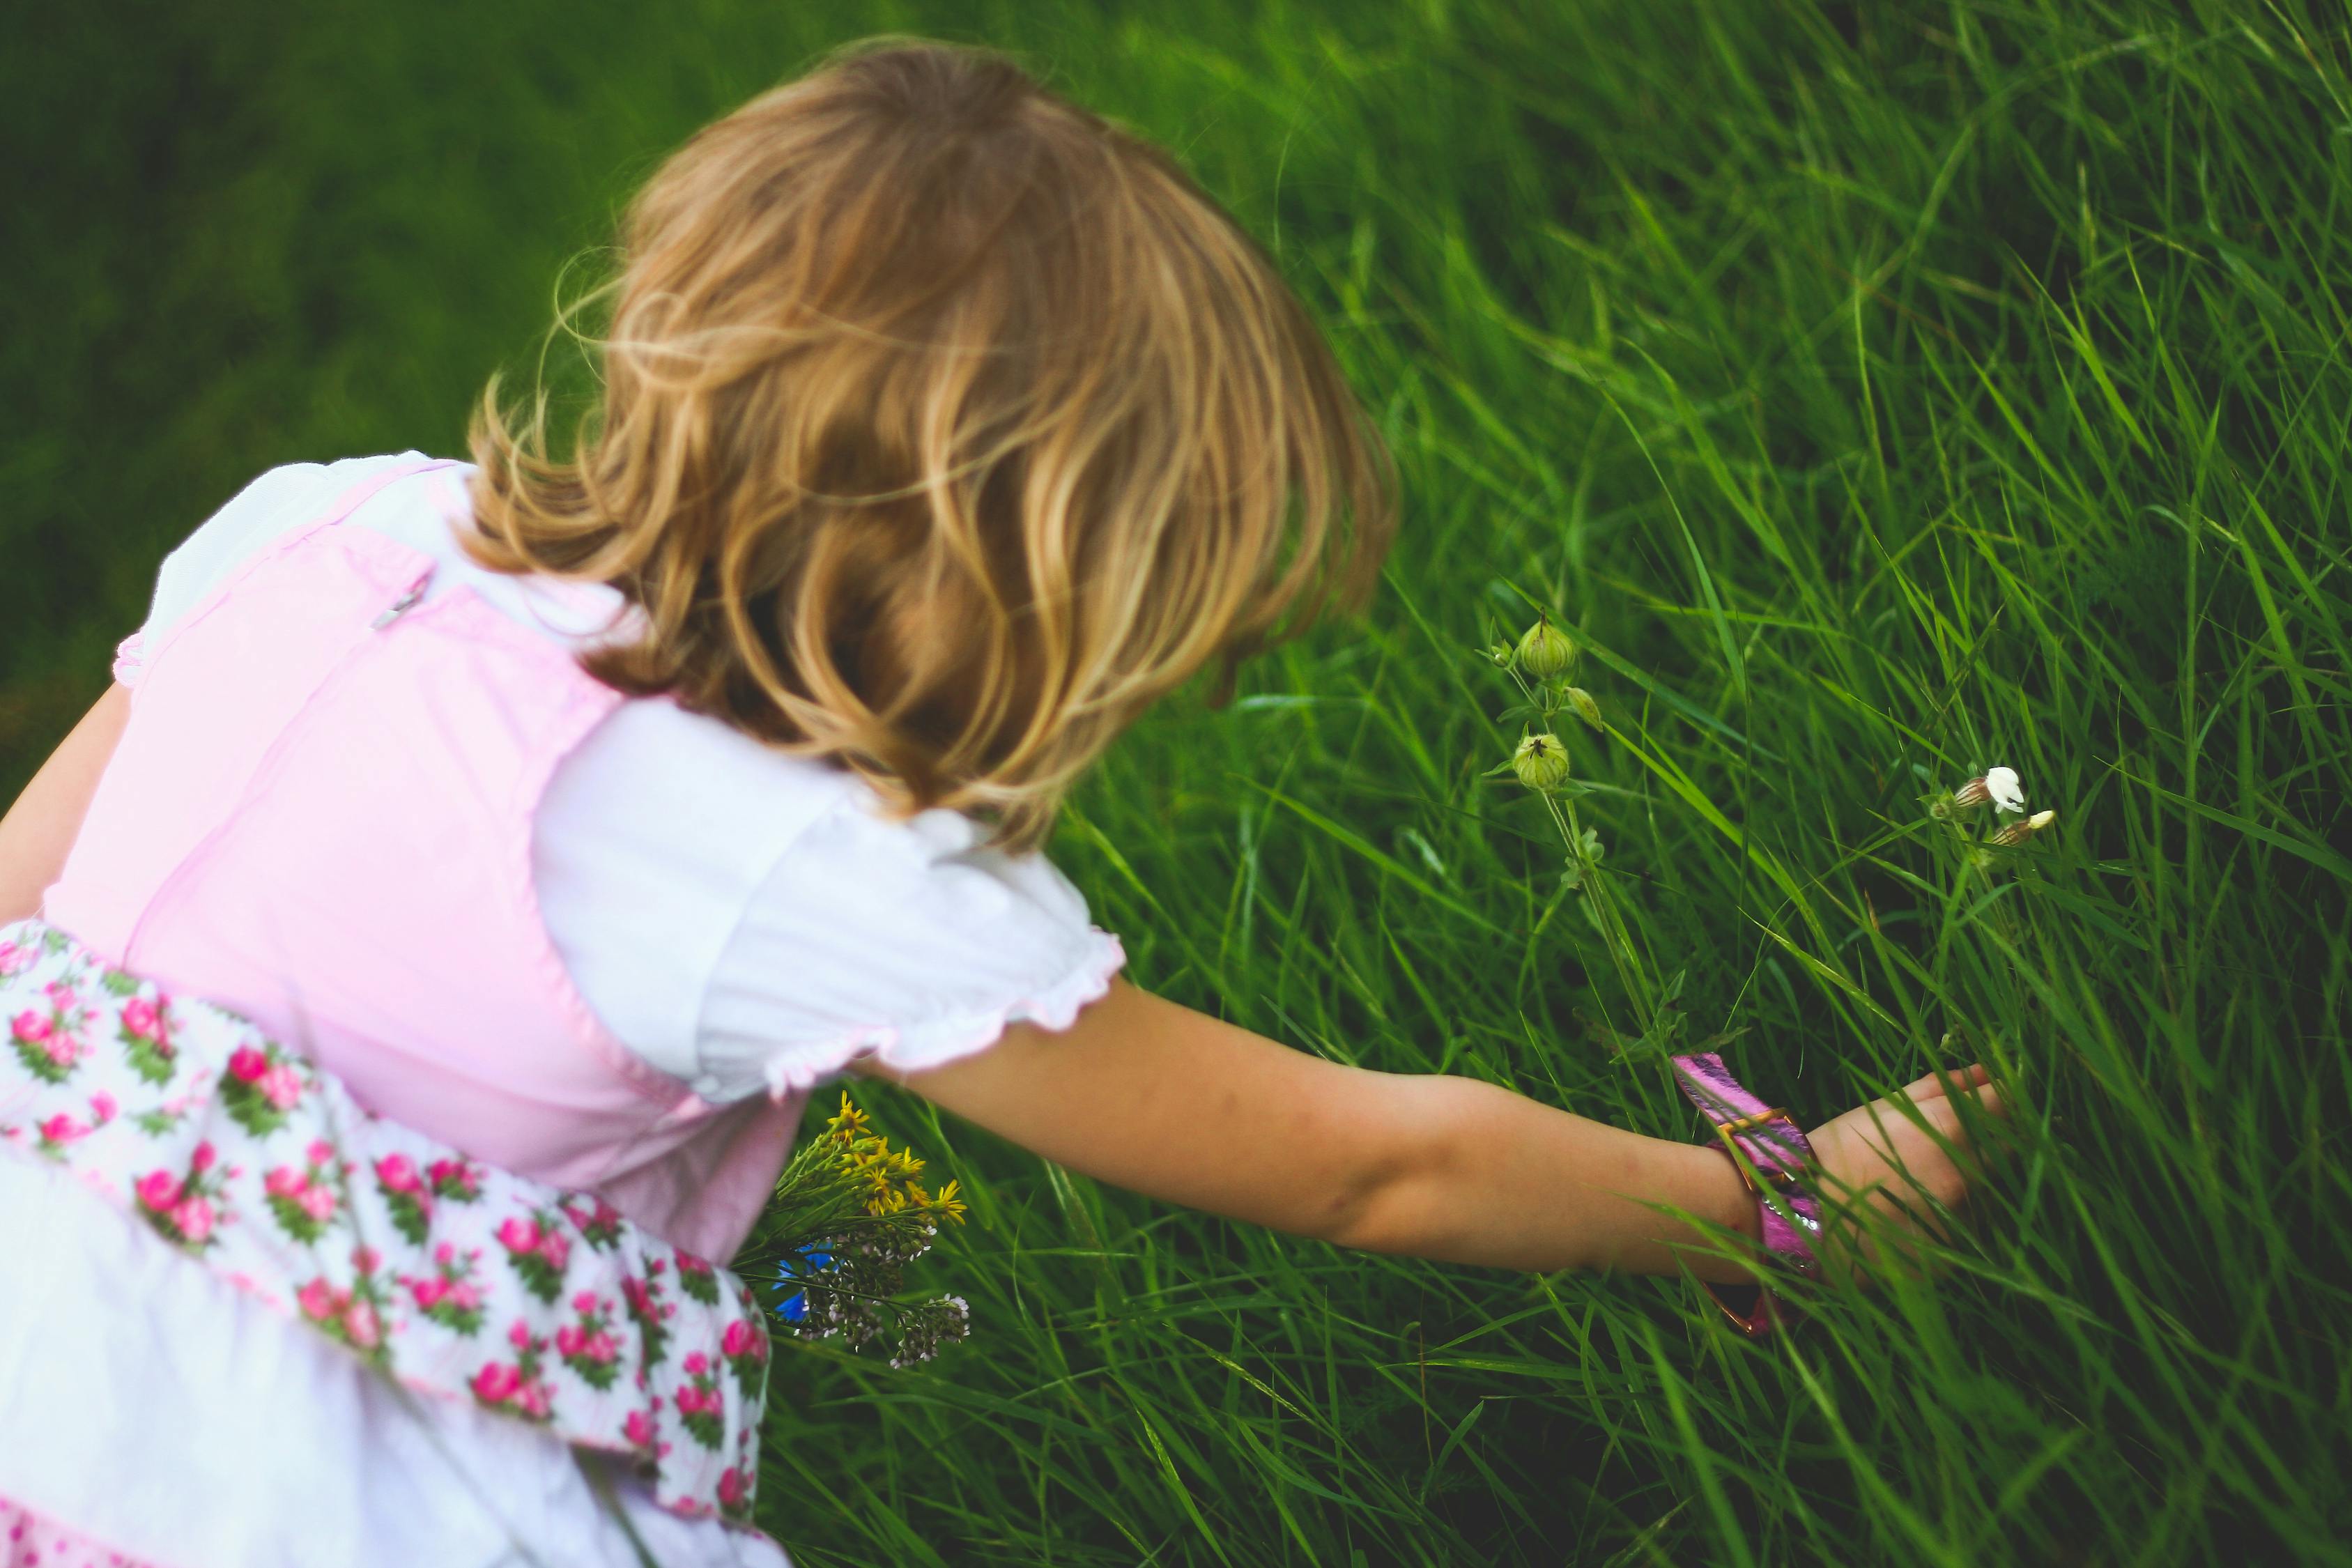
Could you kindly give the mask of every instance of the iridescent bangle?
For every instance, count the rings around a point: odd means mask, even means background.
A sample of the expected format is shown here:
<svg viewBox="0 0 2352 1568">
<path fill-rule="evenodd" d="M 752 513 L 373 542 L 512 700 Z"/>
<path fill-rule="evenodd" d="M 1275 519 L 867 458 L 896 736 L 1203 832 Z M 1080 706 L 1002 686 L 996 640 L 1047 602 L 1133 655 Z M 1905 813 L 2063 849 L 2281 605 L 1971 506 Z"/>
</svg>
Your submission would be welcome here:
<svg viewBox="0 0 2352 1568">
<path fill-rule="evenodd" d="M 1801 1184 L 1814 1163 L 1813 1151 L 1802 1130 L 1783 1109 L 1770 1106 L 1740 1085 L 1725 1068 L 1717 1053 L 1679 1055 L 1672 1058 L 1679 1085 L 1710 1122 L 1706 1139 L 1729 1159 L 1759 1206 L 1759 1236 L 1772 1264 L 1795 1275 L 1815 1277 L 1821 1268 L 1811 1241 L 1822 1232 L 1818 1199 Z M 1764 1285 L 1708 1285 L 1709 1294 L 1736 1326 L 1749 1338 L 1761 1337 L 1798 1313 Z"/>
</svg>

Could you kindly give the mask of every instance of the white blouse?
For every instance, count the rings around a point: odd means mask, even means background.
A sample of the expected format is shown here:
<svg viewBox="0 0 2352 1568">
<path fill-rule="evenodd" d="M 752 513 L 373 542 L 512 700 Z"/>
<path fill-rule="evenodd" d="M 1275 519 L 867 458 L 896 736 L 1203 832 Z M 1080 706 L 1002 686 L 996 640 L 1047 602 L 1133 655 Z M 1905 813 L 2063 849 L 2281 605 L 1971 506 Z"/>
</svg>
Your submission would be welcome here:
<svg viewBox="0 0 2352 1568">
<path fill-rule="evenodd" d="M 981 846 L 979 826 L 959 813 L 935 809 L 896 823 L 878 814 L 874 791 L 843 769 L 780 752 L 714 719 L 653 698 L 625 702 L 556 769 L 533 823 L 536 885 L 545 923 L 577 986 L 614 1036 L 643 1058 L 718 1101 L 820 1084 L 865 1048 L 901 1070 L 936 1064 L 988 1046 L 1015 1019 L 1064 1028 L 1122 963 L 1117 940 L 1091 925 L 1084 898 L 1042 854 L 1009 855 Z M 625 605 L 613 589 L 553 593 L 543 581 L 488 572 L 465 555 L 451 530 L 472 527 L 463 465 L 394 481 L 341 525 L 379 531 L 436 559 L 427 598 L 467 586 L 518 622 L 577 649 L 608 635 Z M 421 460 L 413 453 L 270 469 L 226 504 L 163 561 L 146 626 L 158 633 L 194 608 L 225 575 L 268 542 L 320 514 L 336 496 L 384 466 Z"/>
</svg>

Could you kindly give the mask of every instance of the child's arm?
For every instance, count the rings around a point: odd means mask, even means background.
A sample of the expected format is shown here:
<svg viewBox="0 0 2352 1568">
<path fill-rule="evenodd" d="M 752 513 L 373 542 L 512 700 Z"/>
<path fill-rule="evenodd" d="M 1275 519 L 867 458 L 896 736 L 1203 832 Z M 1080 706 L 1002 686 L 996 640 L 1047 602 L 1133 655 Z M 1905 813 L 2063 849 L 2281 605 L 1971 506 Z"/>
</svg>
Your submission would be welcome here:
<svg viewBox="0 0 2352 1568">
<path fill-rule="evenodd" d="M 1704 1280 L 1740 1281 L 1748 1271 L 1714 1257 L 1673 1248 L 1703 1240 L 1696 1229 L 1643 1207 L 1638 1200 L 1661 1201 L 1753 1237 L 1757 1210 L 1729 1161 L 1706 1145 L 1654 1139 L 1553 1109 L 1480 1080 L 1444 1075 L 1398 1075 L 1349 1068 L 1303 1053 L 1120 983 L 1061 1034 L 1016 1025 L 990 1050 L 912 1075 L 863 1067 L 1066 1167 L 1172 1203 L 1367 1250 L 1537 1271 L 1580 1268 L 1668 1274 L 1684 1265 Z M 1821 1163 L 1855 1191 L 1899 1179 L 1894 1159 L 1948 1206 L 1960 1200 L 1966 1181 L 1936 1142 L 1882 1100 L 1811 1133 Z M 1929 1122 L 1954 1142 L 1965 1142 L 1956 1112 L 1932 1076 L 1906 1090 Z M 2001 1110 L 1993 1090 L 1975 1090 L 1985 1110 Z M 1981 1084 L 1980 1068 L 1955 1077 Z"/>
<path fill-rule="evenodd" d="M 46 890 L 59 877 L 100 777 L 128 721 L 130 689 L 119 684 L 110 687 L 51 755 L 0 821 L 0 923 L 37 914 Z"/>
</svg>

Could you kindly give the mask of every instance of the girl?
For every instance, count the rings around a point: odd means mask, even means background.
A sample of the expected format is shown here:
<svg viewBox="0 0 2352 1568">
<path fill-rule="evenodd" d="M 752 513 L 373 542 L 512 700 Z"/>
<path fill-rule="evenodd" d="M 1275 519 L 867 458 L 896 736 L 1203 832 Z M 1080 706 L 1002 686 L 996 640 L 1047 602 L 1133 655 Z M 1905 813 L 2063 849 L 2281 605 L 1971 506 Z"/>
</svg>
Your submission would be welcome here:
<svg viewBox="0 0 2352 1568">
<path fill-rule="evenodd" d="M 1389 470 L 1325 347 L 1260 251 L 1167 157 L 979 52 L 901 44 L 859 50 L 708 127 L 657 173 L 629 211 L 601 412 L 564 458 L 485 396 L 467 465 L 407 454 L 266 473 L 174 551 L 103 695 L 0 826 L 0 1489 L 11 1563 L 782 1563 L 750 1521 L 767 1341 L 758 1306 L 725 1268 L 779 1171 L 810 1089 L 850 1071 L 886 1078 L 1068 1167 L 1160 1198 L 1354 1247 L 1518 1269 L 1691 1269 L 1755 1332 L 1771 1321 L 1761 1268 L 1863 1260 L 1814 1203 L 1816 1186 L 1887 1205 L 1897 1175 L 1959 1202 L 1960 1099 L 2000 1108 L 1980 1070 L 1922 1080 L 1804 1136 L 1705 1058 L 1681 1058 L 1685 1086 L 1721 1137 L 1691 1145 L 1637 1137 L 1468 1079 L 1346 1068 L 1159 999 L 1116 978 L 1122 952 L 1037 848 L 1070 782 L 1156 697 L 1367 594 L 1391 529 Z M 1694 1251 L 1709 1225 L 1760 1239 L 1759 1264 Z"/>
</svg>

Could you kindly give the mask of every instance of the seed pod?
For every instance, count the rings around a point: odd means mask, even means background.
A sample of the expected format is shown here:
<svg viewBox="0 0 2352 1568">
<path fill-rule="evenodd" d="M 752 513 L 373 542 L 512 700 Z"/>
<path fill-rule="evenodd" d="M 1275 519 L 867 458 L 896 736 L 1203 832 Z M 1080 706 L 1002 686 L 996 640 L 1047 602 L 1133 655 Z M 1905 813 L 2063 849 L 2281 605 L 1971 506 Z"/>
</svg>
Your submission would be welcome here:
<svg viewBox="0 0 2352 1568">
<path fill-rule="evenodd" d="M 1597 732 L 1604 729 L 1598 703 L 1589 692 L 1580 688 L 1569 687 L 1564 693 L 1567 703 L 1581 721 Z"/>
<path fill-rule="evenodd" d="M 1546 617 L 1524 634 L 1517 649 L 1517 660 L 1520 669 L 1536 681 L 1545 681 L 1565 674 L 1573 668 L 1578 653 L 1577 646 L 1568 636 L 1552 626 Z"/>
<path fill-rule="evenodd" d="M 2024 821 L 2011 824 L 1994 835 L 1990 842 L 2000 847 L 2013 847 L 2021 845 L 2050 826 L 2056 815 L 2052 809 L 2034 814 Z"/>
<path fill-rule="evenodd" d="M 1514 774 L 1524 786 L 1540 793 L 1549 793 L 1566 784 L 1570 776 L 1570 768 L 1563 747 L 1556 736 L 1549 732 L 1526 736 L 1516 749 L 1511 763 Z"/>
</svg>

